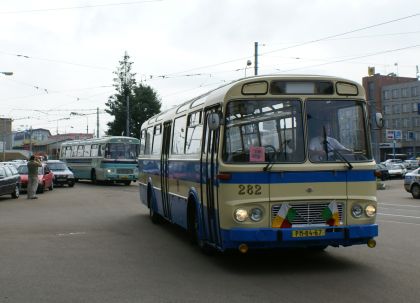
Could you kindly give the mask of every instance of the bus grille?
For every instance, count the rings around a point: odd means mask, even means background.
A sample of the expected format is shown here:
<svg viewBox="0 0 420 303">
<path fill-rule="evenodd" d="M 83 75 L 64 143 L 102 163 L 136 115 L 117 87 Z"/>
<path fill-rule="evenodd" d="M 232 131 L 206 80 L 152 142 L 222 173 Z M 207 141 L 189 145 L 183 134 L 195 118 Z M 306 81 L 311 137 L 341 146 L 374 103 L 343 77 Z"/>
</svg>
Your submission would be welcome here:
<svg viewBox="0 0 420 303">
<path fill-rule="evenodd" d="M 128 168 L 117 168 L 117 171 L 116 169 L 117 174 L 133 174 L 133 170 Z"/>
<path fill-rule="evenodd" d="M 288 203 L 290 207 L 296 211 L 296 215 L 294 219 L 291 223 L 295 227 L 311 225 L 326 225 L 326 222 L 321 213 L 327 208 L 331 201 L 328 202 L 324 202 L 312 203 L 307 202 L 299 203 Z M 337 206 L 339 213 L 340 225 L 344 224 L 343 223 L 343 203 L 337 202 Z M 274 220 L 282 204 L 277 204 L 272 206 L 272 220 Z"/>
</svg>

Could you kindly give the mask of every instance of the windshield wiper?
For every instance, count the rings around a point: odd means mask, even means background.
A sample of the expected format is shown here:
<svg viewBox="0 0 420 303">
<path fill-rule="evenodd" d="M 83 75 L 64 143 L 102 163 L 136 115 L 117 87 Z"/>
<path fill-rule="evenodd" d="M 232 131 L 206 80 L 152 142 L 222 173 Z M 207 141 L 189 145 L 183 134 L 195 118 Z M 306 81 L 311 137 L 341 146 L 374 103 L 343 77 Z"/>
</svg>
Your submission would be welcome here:
<svg viewBox="0 0 420 303">
<path fill-rule="evenodd" d="M 339 150 L 334 149 L 328 141 L 326 133 L 326 129 L 324 125 L 323 128 L 323 134 L 324 140 L 323 142 L 324 148 L 326 155 L 326 159 L 328 162 L 328 152 L 329 148 L 335 154 L 343 161 L 347 164 L 348 168 L 348 169 L 352 169 L 353 167 L 351 163 L 343 156 Z"/>
</svg>

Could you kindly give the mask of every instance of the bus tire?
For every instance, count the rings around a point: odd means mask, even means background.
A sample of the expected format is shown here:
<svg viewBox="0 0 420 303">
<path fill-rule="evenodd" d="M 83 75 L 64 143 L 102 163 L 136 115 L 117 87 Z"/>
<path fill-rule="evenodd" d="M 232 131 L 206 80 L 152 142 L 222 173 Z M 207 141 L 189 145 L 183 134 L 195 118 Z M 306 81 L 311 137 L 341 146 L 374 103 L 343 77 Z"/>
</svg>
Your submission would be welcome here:
<svg viewBox="0 0 420 303">
<path fill-rule="evenodd" d="M 211 255 L 215 252 L 213 248 L 211 247 L 200 237 L 199 232 L 199 222 L 198 217 L 196 212 L 196 208 L 193 199 L 190 199 L 189 203 L 188 204 L 188 232 L 191 243 L 195 245 L 196 244 L 203 253 L 207 255 Z"/>
<path fill-rule="evenodd" d="M 96 171 L 93 169 L 92 168 L 91 175 L 91 180 L 92 184 L 97 184 L 97 182 Z"/>
<path fill-rule="evenodd" d="M 413 197 L 413 198 L 418 199 L 420 199 L 420 186 L 416 184 L 414 184 L 411 188 L 411 193 Z"/>
<path fill-rule="evenodd" d="M 153 224 L 159 224 L 163 221 L 162 220 L 161 216 L 157 213 L 155 211 L 153 208 L 152 203 L 152 193 L 149 185 L 147 197 L 148 201 L 149 212 L 149 216 Z"/>
<path fill-rule="evenodd" d="M 124 181 L 123 183 L 125 186 L 129 186 L 131 183 L 131 182 L 129 179 L 128 181 Z"/>
</svg>

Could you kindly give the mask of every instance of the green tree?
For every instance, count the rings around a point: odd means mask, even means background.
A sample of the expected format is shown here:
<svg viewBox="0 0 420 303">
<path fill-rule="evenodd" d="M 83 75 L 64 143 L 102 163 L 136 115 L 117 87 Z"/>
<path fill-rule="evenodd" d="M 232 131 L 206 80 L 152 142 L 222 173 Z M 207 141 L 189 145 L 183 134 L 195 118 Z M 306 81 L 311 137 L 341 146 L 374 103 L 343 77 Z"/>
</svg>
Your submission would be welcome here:
<svg viewBox="0 0 420 303">
<path fill-rule="evenodd" d="M 127 95 L 129 99 L 129 112 L 130 130 L 129 136 L 131 136 L 139 138 L 141 124 L 154 115 L 160 112 L 161 104 L 156 92 L 149 86 L 141 84 L 137 85 L 135 78 L 135 73 L 132 73 L 132 66 L 133 62 L 129 62 L 130 58 L 126 52 L 124 55 L 123 60 L 118 62 L 120 65 L 114 73 L 117 77 L 113 79 L 116 92 L 114 95 L 110 96 L 106 104 L 108 108 L 104 110 L 109 114 L 114 117 L 113 121 L 107 123 L 108 127 L 107 135 L 126 135 Z"/>
</svg>

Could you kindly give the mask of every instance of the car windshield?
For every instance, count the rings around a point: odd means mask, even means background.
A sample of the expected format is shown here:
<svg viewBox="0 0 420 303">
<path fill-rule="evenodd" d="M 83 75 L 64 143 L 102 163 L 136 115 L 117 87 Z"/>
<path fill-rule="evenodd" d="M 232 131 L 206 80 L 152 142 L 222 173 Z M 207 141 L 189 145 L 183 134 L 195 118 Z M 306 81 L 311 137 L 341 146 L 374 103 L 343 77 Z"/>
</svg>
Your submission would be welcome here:
<svg viewBox="0 0 420 303">
<path fill-rule="evenodd" d="M 27 175 L 28 173 L 28 169 L 27 165 L 23 165 L 19 166 L 17 170 L 20 175 Z M 42 175 L 42 167 L 39 167 L 38 170 L 38 174 L 41 175 Z"/>
<path fill-rule="evenodd" d="M 48 166 L 51 170 L 56 171 L 63 171 L 67 169 L 67 166 L 63 163 L 48 163 Z"/>
<path fill-rule="evenodd" d="M 392 165 L 391 164 L 390 169 L 396 169 L 394 170 L 403 169 L 403 166 L 398 164 L 393 164 L 395 165 Z"/>
</svg>

